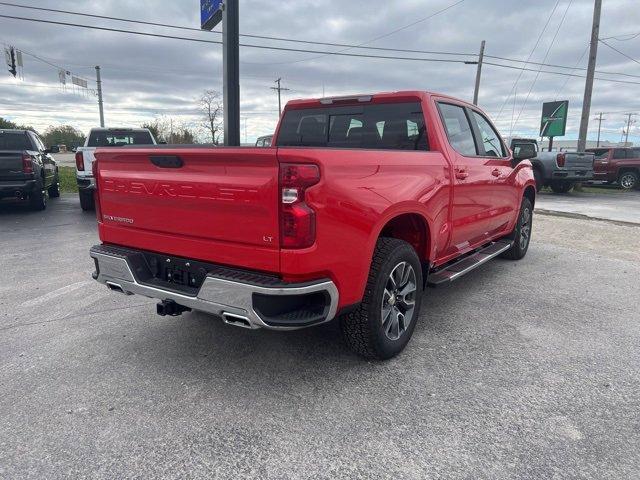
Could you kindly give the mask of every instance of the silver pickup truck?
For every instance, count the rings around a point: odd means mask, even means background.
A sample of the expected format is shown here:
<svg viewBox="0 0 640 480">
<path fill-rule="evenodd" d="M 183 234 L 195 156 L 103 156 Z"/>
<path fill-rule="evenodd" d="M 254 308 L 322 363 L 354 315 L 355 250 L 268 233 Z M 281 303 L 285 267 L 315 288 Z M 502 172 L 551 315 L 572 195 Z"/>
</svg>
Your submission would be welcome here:
<svg viewBox="0 0 640 480">
<path fill-rule="evenodd" d="M 567 193 L 573 188 L 575 184 L 593 179 L 594 171 L 594 153 L 578 152 L 539 152 L 536 139 L 511 139 L 511 149 L 515 151 L 524 148 L 528 149 L 535 148 L 536 156 L 530 159 L 533 168 L 538 191 L 548 185 L 554 193 Z"/>
</svg>

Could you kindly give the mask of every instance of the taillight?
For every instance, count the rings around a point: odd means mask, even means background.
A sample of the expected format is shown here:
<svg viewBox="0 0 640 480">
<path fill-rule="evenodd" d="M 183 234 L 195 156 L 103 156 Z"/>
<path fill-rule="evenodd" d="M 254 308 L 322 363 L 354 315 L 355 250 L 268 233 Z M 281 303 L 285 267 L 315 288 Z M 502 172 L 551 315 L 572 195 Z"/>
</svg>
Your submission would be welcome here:
<svg viewBox="0 0 640 480">
<path fill-rule="evenodd" d="M 99 182 L 98 173 L 98 161 L 95 157 L 92 166 L 92 173 L 95 183 L 93 193 L 96 216 L 98 222 L 102 222 L 100 199 L 98 186 Z"/>
<path fill-rule="evenodd" d="M 311 247 L 315 241 L 316 230 L 315 211 L 305 203 L 305 193 L 306 189 L 320 182 L 320 172 L 318 166 L 311 164 L 280 164 L 280 231 L 281 247 L 293 249 Z"/>
<path fill-rule="evenodd" d="M 558 167 L 562 168 L 565 166 L 566 158 L 565 154 L 563 153 L 559 153 L 556 158 L 556 162 Z"/>
<path fill-rule="evenodd" d="M 24 154 L 22 156 L 22 169 L 23 173 L 28 174 L 34 174 L 32 159 L 30 155 Z"/>
<path fill-rule="evenodd" d="M 81 151 L 77 151 L 75 155 L 75 159 L 76 165 L 78 171 L 84 171 L 85 169 L 83 154 Z"/>
</svg>

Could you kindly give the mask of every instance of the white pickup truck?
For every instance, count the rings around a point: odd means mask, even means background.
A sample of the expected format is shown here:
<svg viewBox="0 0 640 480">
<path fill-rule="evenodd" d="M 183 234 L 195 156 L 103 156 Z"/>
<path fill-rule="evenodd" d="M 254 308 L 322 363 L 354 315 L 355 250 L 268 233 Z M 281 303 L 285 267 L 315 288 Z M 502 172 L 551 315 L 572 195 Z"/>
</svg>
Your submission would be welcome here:
<svg viewBox="0 0 640 480">
<path fill-rule="evenodd" d="M 76 169 L 76 174 L 80 203 L 82 210 L 94 210 L 94 204 L 93 191 L 95 188 L 95 183 L 92 171 L 92 166 L 95 158 L 94 155 L 96 148 L 111 147 L 125 147 L 133 145 L 156 145 L 156 141 L 151 132 L 145 128 L 94 128 L 91 129 L 83 147 L 78 148 L 75 155 Z"/>
</svg>

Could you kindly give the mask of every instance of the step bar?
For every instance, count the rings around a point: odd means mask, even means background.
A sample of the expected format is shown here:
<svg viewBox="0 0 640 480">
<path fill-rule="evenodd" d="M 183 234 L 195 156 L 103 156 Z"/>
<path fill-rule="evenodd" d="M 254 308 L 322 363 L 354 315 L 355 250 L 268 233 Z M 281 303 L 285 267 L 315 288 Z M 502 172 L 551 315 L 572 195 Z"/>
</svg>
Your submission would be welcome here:
<svg viewBox="0 0 640 480">
<path fill-rule="evenodd" d="M 429 274 L 428 278 L 427 285 L 431 287 L 438 287 L 449 283 L 477 268 L 492 259 L 511 248 L 513 241 L 505 240 L 494 242 L 483 248 L 457 261 Z"/>
</svg>

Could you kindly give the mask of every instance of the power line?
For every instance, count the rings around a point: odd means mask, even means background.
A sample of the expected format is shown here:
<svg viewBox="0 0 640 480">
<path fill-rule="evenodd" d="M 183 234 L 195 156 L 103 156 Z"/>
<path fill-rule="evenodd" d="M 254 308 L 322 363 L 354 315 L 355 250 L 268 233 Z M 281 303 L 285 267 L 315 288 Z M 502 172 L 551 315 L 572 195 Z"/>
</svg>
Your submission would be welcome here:
<svg viewBox="0 0 640 480">
<path fill-rule="evenodd" d="M 539 72 L 535 69 L 524 68 L 520 67 L 494 63 L 490 62 L 483 62 L 483 65 L 490 65 L 504 68 L 527 71 L 534 72 Z M 579 78 L 586 78 L 586 76 L 582 75 L 551 71 L 549 70 L 540 70 L 541 73 L 551 74 Z M 594 77 L 596 80 L 635 85 L 640 85 L 640 82 L 636 82 L 623 80 L 619 80 L 599 77 Z"/>
<path fill-rule="evenodd" d="M 569 0 L 566 8 L 562 16 L 555 33 L 545 53 L 543 60 L 545 62 L 550 52 L 554 45 L 561 28 L 566 18 L 568 11 L 572 4 L 573 0 Z M 522 113 L 526 107 L 531 94 L 539 77 L 542 67 L 540 67 L 533 81 L 521 108 L 515 121 L 511 126 L 510 137 L 514 127 L 518 122 Z"/>
<path fill-rule="evenodd" d="M 557 0 L 555 4 L 553 9 L 549 15 L 546 22 L 535 43 L 533 48 L 527 58 L 527 60 L 523 66 L 524 67 L 515 67 L 521 70 L 513 85 L 508 96 L 505 99 L 496 118 L 496 122 L 499 119 L 512 93 L 516 91 L 519 82 L 526 67 L 534 53 L 542 38 L 559 4 L 560 0 Z M 515 97 L 518 95 L 514 95 L 514 109 L 515 107 Z M 484 62 L 488 64 L 490 62 Z"/>
<path fill-rule="evenodd" d="M 279 41 L 305 44 L 338 47 L 357 48 L 384 51 L 388 51 L 408 53 L 435 54 L 458 56 L 472 56 L 475 54 L 456 52 L 432 51 L 365 46 L 365 44 L 392 34 L 426 20 L 455 6 L 466 0 L 461 0 L 439 11 L 426 18 L 400 28 L 390 33 L 360 45 L 325 42 L 261 35 L 249 34 L 239 34 L 242 37 L 265 40 Z M 221 34 L 221 32 L 213 31 L 207 31 L 192 27 L 175 25 L 170 24 L 131 19 L 120 17 L 107 16 L 80 12 L 24 5 L 7 2 L 0 2 L 1 5 L 40 11 L 59 13 L 92 18 L 124 22 L 182 30 L 208 34 Z"/>
<path fill-rule="evenodd" d="M 574 68 L 571 72 L 575 71 L 589 49 L 590 45 L 588 42 L 579 58 L 576 62 Z M 559 88 L 556 92 L 555 96 L 554 97 L 554 101 L 557 100 L 557 99 L 560 94 L 564 90 L 568 83 L 571 79 L 571 77 L 567 77 L 564 82 Z"/>
<path fill-rule="evenodd" d="M 327 55 L 337 55 L 351 49 L 365 49 L 379 51 L 395 52 L 417 54 L 427 54 L 457 56 L 476 56 L 471 53 L 380 47 L 364 46 L 368 43 L 384 38 L 435 16 L 461 3 L 466 0 L 460 0 L 434 13 L 429 16 L 358 45 L 350 44 L 315 41 L 282 37 L 248 34 L 241 34 L 242 37 L 287 42 L 315 45 L 338 47 L 342 47 L 346 49 L 338 52 L 327 52 L 291 49 L 283 50 L 305 53 L 318 53 L 321 57 Z M 24 5 L 7 2 L 0 2 L 0 5 L 86 17 L 99 19 L 125 22 L 143 25 L 155 26 L 210 34 L 211 33 L 218 34 L 221 32 L 211 32 L 191 27 L 117 17 L 85 13 L 81 12 Z M 577 68 L 570 66 L 527 61 L 512 58 L 485 54 L 485 57 L 499 60 L 564 69 L 574 70 Z M 601 74 L 618 75 L 640 78 L 640 76 L 621 72 L 615 72 L 597 71 Z M 193 41 L 205 41 L 198 39 L 160 35 L 163 38 L 174 38 Z M 267 47 L 259 45 L 242 45 L 251 47 L 278 50 L 278 47 Z M 125 33 L 137 34 L 154 36 L 154 34 L 147 34 L 143 32 L 123 31 Z M 29 19 L 22 17 L 16 17 L 4 16 L 8 18 L 35 21 L 40 19 Z M 68 25 L 90 28 L 93 26 L 70 24 Z M 221 41 L 206 41 L 206 42 L 221 44 Z M 93 27 L 99 29 L 112 30 L 105 27 Z M 53 21 L 41 20 L 46 23 L 54 23 Z M 290 63 L 309 60 L 304 59 Z M 56 65 L 49 64 L 58 68 L 63 68 Z M 85 67 L 93 68 L 92 64 Z M 403 59 L 400 57 L 392 57 L 396 59 Z M 36 57 L 47 63 L 46 60 Z M 112 29 L 116 31 L 122 31 L 118 29 Z"/>
<path fill-rule="evenodd" d="M 611 39 L 619 41 L 628 41 L 636 38 L 640 36 L 640 32 L 635 33 L 625 34 L 617 36 L 601 37 L 600 40 L 607 40 Z M 628 38 L 620 38 L 622 37 L 630 37 Z"/>
<path fill-rule="evenodd" d="M 79 24 L 74 23 L 24 17 L 5 15 L 0 15 L 0 18 L 4 18 L 17 20 L 66 26 L 71 26 L 81 28 L 130 34 L 142 36 L 189 41 L 193 42 L 222 45 L 222 41 L 208 40 L 196 38 L 185 37 L 128 30 Z M 327 55 L 365 58 L 395 60 L 416 61 L 451 63 L 457 63 L 464 64 L 463 60 L 444 59 L 434 58 L 402 57 L 362 54 L 338 52 L 318 51 L 292 48 L 247 44 L 241 44 L 240 46 L 259 49 L 281 51 Z"/>
<path fill-rule="evenodd" d="M 640 64 L 640 61 L 632 57 L 612 46 L 608 43 L 602 39 L 599 39 L 600 43 L 602 43 L 606 46 L 623 56 L 628 59 L 636 63 Z"/>
</svg>

